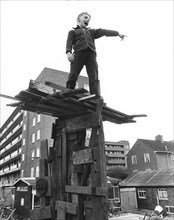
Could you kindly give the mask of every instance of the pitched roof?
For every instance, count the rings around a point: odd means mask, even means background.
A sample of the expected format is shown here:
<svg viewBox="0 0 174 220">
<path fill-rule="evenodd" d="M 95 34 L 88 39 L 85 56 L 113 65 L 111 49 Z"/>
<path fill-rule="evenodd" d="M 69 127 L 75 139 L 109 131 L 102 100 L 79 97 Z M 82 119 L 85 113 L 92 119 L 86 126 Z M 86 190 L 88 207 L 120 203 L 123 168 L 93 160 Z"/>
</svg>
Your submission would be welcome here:
<svg viewBox="0 0 174 220">
<path fill-rule="evenodd" d="M 144 186 L 174 186 L 174 169 L 170 169 L 166 170 L 160 170 L 144 171 L 140 171 L 133 174 L 122 181 L 119 185 L 122 187 L 127 187 Z"/>
<path fill-rule="evenodd" d="M 29 186 L 32 185 L 32 186 L 35 185 L 36 181 L 36 178 L 32 177 L 34 178 L 30 177 L 26 178 L 28 177 L 24 178 L 21 178 L 16 181 L 13 185 L 14 186 L 19 182 L 21 181 L 25 183 Z"/>
<path fill-rule="evenodd" d="M 155 140 L 137 139 L 139 140 L 145 144 L 146 145 L 153 149 L 155 151 L 162 151 L 167 152 L 169 151 L 174 152 L 174 142 L 170 141 L 163 141 L 163 142 Z"/>
</svg>

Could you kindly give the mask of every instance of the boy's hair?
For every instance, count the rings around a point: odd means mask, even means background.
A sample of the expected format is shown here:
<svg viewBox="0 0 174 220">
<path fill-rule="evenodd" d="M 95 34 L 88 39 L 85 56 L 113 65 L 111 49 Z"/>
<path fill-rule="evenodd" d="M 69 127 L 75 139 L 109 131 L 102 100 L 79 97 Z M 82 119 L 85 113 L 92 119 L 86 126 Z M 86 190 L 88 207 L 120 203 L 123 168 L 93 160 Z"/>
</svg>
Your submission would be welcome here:
<svg viewBox="0 0 174 220">
<path fill-rule="evenodd" d="M 77 17 L 77 22 L 78 22 L 80 17 L 85 14 L 89 16 L 91 20 L 91 15 L 86 12 L 84 12 L 80 13 Z"/>
</svg>

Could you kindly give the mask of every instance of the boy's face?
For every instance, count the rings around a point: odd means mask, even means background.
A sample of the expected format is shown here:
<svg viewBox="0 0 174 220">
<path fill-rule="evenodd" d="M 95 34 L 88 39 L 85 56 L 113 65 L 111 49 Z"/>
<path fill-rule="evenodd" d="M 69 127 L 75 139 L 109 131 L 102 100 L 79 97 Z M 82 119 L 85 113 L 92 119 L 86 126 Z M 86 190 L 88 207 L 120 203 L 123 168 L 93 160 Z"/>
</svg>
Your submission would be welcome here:
<svg viewBox="0 0 174 220">
<path fill-rule="evenodd" d="M 83 28 L 87 27 L 89 23 L 90 19 L 90 16 L 86 14 L 84 14 L 80 16 L 78 20 L 78 25 Z"/>
</svg>

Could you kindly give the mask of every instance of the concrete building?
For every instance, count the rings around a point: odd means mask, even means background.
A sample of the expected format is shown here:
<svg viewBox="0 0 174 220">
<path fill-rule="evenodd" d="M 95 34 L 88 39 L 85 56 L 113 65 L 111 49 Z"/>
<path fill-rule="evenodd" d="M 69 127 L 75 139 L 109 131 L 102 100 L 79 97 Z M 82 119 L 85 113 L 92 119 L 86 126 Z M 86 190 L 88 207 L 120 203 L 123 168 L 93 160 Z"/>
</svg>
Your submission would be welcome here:
<svg viewBox="0 0 174 220">
<path fill-rule="evenodd" d="M 111 169 L 115 167 L 127 167 L 126 161 L 125 159 L 127 154 L 130 149 L 130 145 L 128 141 L 111 142 L 107 141 L 105 143 L 105 151 L 107 158 L 107 169 Z"/>
<path fill-rule="evenodd" d="M 20 110 L 20 109 L 15 109 L 8 119 L 7 120 L 3 125 L 0 130 L 0 187 L 5 186 L 11 186 L 14 182 L 14 181 L 20 177 L 21 158 L 22 138 L 23 115 L 23 111 Z"/>
</svg>

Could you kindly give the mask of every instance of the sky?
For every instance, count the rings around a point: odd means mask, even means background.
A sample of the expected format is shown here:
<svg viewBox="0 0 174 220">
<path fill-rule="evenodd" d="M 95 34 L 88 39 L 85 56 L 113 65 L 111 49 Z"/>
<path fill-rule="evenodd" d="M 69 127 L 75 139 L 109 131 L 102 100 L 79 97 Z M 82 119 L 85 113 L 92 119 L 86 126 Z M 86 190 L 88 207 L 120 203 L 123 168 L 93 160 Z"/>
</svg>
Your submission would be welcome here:
<svg viewBox="0 0 174 220">
<path fill-rule="evenodd" d="M 97 56 L 97 60 L 99 67 L 99 76 L 101 87 L 101 94 L 107 106 L 127 114 L 147 114 L 147 117 L 140 118 L 136 118 L 136 123 L 118 125 L 110 122 L 104 122 L 105 141 L 116 141 L 125 140 L 129 141 L 131 146 L 135 143 L 137 139 L 147 139 L 154 140 L 157 135 L 161 134 L 166 142 L 174 139 L 173 121 L 173 59 L 173 46 L 174 32 L 173 15 L 174 9 L 172 0 L 150 1 L 138 1 L 126 0 L 124 1 L 1 1 L 1 56 L 0 93 L 11 96 L 15 96 L 22 90 L 27 89 L 31 79 L 35 80 L 45 67 L 69 72 L 69 64 L 65 52 L 65 48 L 68 31 L 76 26 L 76 18 L 79 13 L 86 11 L 91 15 L 90 28 L 101 28 L 115 30 L 128 36 L 122 42 L 119 37 L 103 37 L 96 40 Z M 15 101 L 12 100 L 0 98 L 0 125 L 1 127 L 15 109 L 6 105 Z M 85 68 L 81 71 L 81 75 L 87 76 Z"/>
</svg>

